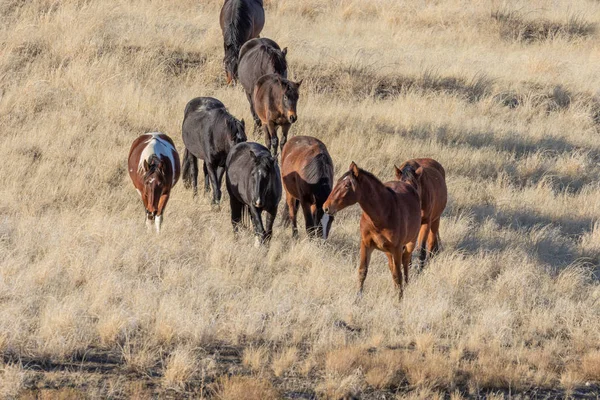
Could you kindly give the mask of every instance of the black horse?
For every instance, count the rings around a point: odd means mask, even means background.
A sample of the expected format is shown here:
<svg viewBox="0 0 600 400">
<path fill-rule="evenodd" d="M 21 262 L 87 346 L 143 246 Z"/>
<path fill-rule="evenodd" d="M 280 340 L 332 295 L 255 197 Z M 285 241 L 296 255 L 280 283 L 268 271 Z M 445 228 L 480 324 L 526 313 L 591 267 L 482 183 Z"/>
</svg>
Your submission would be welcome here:
<svg viewBox="0 0 600 400">
<path fill-rule="evenodd" d="M 184 184 L 188 189 L 192 185 L 194 197 L 197 193 L 198 157 L 204 161 L 205 192 L 209 192 L 211 183 L 213 190 L 213 204 L 219 204 L 221 197 L 221 184 L 227 157 L 232 147 L 239 143 L 247 140 L 245 132 L 245 123 L 232 116 L 221 101 L 210 97 L 199 97 L 192 100 L 186 105 L 182 130 L 182 135 L 185 146 L 185 151 L 182 169 Z"/>
<path fill-rule="evenodd" d="M 265 16 L 263 6 L 263 0 L 225 0 L 220 13 L 220 24 L 224 40 L 224 51 L 225 55 L 223 60 L 228 84 L 237 79 L 238 58 L 240 50 L 243 44 L 250 39 L 258 37 L 265 23 Z"/>
<path fill-rule="evenodd" d="M 271 39 L 265 38 L 256 38 L 248 41 L 242 47 L 239 54 L 238 75 L 239 81 L 243 87 L 250 105 L 250 109 L 256 126 L 261 126 L 261 122 L 255 111 L 252 97 L 255 83 L 261 76 L 269 74 L 276 74 L 287 79 L 287 62 L 286 60 L 287 48 L 281 49 L 279 45 Z"/>
<path fill-rule="evenodd" d="M 238 230 L 244 208 L 249 209 L 255 233 L 260 243 L 268 243 L 271 237 L 273 224 L 277 213 L 277 208 L 281 198 L 282 192 L 281 175 L 276 159 L 272 156 L 267 148 L 255 142 L 245 142 L 237 145 L 230 151 L 227 161 L 226 187 L 229 193 L 231 209 L 231 217 L 234 233 Z M 266 213 L 265 225 L 263 227 L 262 214 L 263 209 Z"/>
</svg>

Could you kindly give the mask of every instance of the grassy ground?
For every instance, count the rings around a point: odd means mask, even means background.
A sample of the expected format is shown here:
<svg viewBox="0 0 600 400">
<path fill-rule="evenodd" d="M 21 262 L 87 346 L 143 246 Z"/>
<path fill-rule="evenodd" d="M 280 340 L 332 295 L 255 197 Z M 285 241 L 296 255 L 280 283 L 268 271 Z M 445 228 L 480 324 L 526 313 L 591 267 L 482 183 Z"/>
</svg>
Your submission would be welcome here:
<svg viewBox="0 0 600 400">
<path fill-rule="evenodd" d="M 235 116 L 252 121 L 242 88 L 225 86 L 218 14 L 221 1 L 174 0 L 170 1 L 3 0 L 0 7 L 0 275 L 0 398 L 160 397 L 273 398 L 361 398 L 502 397 L 519 392 L 532 397 L 595 394 L 600 377 L 600 289 L 596 270 L 600 264 L 600 73 L 600 3 L 592 0 L 466 1 L 265 0 L 267 20 L 263 34 L 288 48 L 289 76 L 302 79 L 299 120 L 290 133 L 318 136 L 329 148 L 339 177 L 352 160 L 385 180 L 393 179 L 393 164 L 424 155 L 437 159 L 446 167 L 450 197 L 441 227 L 443 250 L 409 285 L 401 303 L 396 300 L 385 256 L 375 252 L 362 301 L 355 305 L 359 207 L 340 212 L 328 242 L 293 241 L 290 231 L 277 227 L 270 249 L 255 249 L 249 232 L 234 242 L 226 199 L 221 211 L 211 211 L 209 198 L 193 199 L 180 182 L 174 189 L 160 237 L 145 232 L 142 205 L 126 173 L 126 154 L 135 136 L 155 129 L 169 133 L 182 153 L 180 129 L 185 103 L 195 96 L 213 96 L 223 101 Z"/>
</svg>

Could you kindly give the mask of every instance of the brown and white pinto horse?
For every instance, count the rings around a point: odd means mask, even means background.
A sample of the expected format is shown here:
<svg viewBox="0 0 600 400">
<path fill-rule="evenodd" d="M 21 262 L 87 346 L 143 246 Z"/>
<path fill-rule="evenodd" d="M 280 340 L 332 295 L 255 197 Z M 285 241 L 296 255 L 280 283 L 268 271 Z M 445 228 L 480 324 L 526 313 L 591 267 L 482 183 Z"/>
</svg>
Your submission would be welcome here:
<svg viewBox="0 0 600 400">
<path fill-rule="evenodd" d="M 439 247 L 439 232 L 440 218 L 447 204 L 447 188 L 445 178 L 445 171 L 441 164 L 435 160 L 430 158 L 418 158 L 406 161 L 399 167 L 395 166 L 396 179 L 410 183 L 416 178 L 420 189 L 421 207 L 421 227 L 418 238 L 419 256 L 419 262 L 421 269 L 426 260 L 428 253 L 430 257 L 437 252 Z M 416 175 L 413 175 L 413 170 Z"/>
<path fill-rule="evenodd" d="M 129 152 L 128 165 L 129 174 L 135 187 L 140 195 L 146 211 L 146 225 L 149 230 L 152 226 L 153 221 L 158 234 L 160 232 L 164 209 L 168 201 L 171 190 L 178 180 L 180 175 L 180 161 L 178 153 L 171 138 L 163 133 L 155 132 L 144 134 L 135 139 Z"/>
<path fill-rule="evenodd" d="M 360 222 L 361 237 L 358 294 L 362 294 L 364 282 L 373 250 L 377 249 L 386 253 L 393 279 L 401 298 L 403 289 L 402 274 L 402 265 L 404 269 L 404 283 L 408 284 L 408 274 L 412 253 L 415 247 L 420 226 L 420 201 L 418 192 L 413 185 L 400 181 L 392 181 L 384 184 L 372 174 L 359 168 L 353 161 L 348 170 L 337 182 L 323 207 L 325 212 L 332 215 L 345 208 L 358 202 L 363 211 Z"/>
</svg>

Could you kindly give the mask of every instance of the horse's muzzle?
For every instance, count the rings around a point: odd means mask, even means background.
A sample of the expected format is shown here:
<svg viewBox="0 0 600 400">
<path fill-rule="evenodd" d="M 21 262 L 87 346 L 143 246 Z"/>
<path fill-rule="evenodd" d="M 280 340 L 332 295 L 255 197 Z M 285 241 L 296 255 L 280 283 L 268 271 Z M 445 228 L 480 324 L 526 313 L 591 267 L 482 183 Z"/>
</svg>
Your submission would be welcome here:
<svg viewBox="0 0 600 400">
<path fill-rule="evenodd" d="M 289 118 L 290 123 L 295 123 L 297 120 L 297 115 L 290 115 Z"/>
<path fill-rule="evenodd" d="M 260 208 L 264 205 L 263 204 L 260 199 L 259 200 L 255 200 L 254 202 L 254 206 L 258 208 Z"/>
</svg>

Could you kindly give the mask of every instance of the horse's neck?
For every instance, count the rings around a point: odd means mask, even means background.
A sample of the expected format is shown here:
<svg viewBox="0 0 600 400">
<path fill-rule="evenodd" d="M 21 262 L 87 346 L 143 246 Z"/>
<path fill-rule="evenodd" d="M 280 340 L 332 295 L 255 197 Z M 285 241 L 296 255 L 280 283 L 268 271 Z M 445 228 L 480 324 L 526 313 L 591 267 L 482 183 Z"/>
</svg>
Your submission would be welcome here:
<svg viewBox="0 0 600 400">
<path fill-rule="evenodd" d="M 361 185 L 361 193 L 358 201 L 363 211 L 373 222 L 377 226 L 385 225 L 388 221 L 391 208 L 385 206 L 394 201 L 393 195 L 387 187 L 382 183 L 366 175 L 363 178 L 363 182 Z"/>
</svg>

